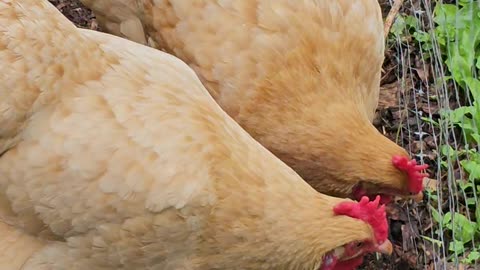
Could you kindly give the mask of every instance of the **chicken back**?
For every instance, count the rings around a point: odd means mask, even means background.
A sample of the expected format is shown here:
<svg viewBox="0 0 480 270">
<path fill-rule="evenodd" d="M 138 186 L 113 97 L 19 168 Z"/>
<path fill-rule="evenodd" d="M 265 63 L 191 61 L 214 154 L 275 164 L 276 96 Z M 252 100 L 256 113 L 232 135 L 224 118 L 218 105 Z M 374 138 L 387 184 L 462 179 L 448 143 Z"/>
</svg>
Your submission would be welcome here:
<svg viewBox="0 0 480 270">
<path fill-rule="evenodd" d="M 367 252 L 391 253 L 391 244 L 384 236 L 386 225 L 384 208 L 366 198 L 359 203 L 319 194 L 289 167 L 258 143 L 219 107 L 190 68 L 177 58 L 154 49 L 104 33 L 78 29 L 45 0 L 0 0 L 0 137 L 0 221 L 8 221 L 10 227 L 0 227 L 0 248 L 9 247 L 7 236 L 14 230 L 35 236 L 24 241 L 39 241 L 23 258 L 22 270 L 59 270 L 196 269 L 312 269 L 341 266 L 359 260 Z M 44 242 L 39 233 L 52 234 L 56 240 Z"/>
<path fill-rule="evenodd" d="M 80 0 L 95 12 L 98 22 L 105 31 L 170 52 L 181 58 L 193 68 L 218 104 L 257 140 L 294 169 L 317 190 L 333 195 L 354 197 L 382 195 L 382 202 L 386 202 L 394 195 L 418 194 L 421 190 L 422 177 L 417 177 L 421 167 L 417 167 L 417 173 L 412 174 L 410 169 L 400 166 L 393 160 L 402 159 L 402 163 L 408 163 L 410 158 L 405 150 L 379 133 L 371 123 L 378 102 L 381 68 L 384 57 L 383 24 L 378 0 L 311 0 L 307 1 L 289 0 L 168 0 L 162 1 L 140 0 Z"/>
</svg>

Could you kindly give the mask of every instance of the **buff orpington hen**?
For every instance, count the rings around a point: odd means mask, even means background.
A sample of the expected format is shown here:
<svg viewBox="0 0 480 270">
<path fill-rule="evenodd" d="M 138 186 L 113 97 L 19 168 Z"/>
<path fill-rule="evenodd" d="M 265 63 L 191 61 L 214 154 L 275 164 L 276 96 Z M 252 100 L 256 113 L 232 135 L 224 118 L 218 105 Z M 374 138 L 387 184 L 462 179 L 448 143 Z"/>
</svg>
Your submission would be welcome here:
<svg viewBox="0 0 480 270">
<path fill-rule="evenodd" d="M 14 237 L 33 244 L 25 251 L 20 242 L 18 264 L 0 268 L 9 270 L 36 270 L 79 270 L 260 269 L 356 269 L 366 252 L 391 253 L 392 247 L 387 238 L 388 230 L 384 206 L 379 205 L 380 196 L 374 202 L 365 197 L 359 202 L 327 196 L 317 192 L 289 167 L 258 143 L 219 107 L 192 70 L 182 61 L 168 54 L 115 36 L 93 31 L 78 29 L 45 0 L 0 0 L 0 145 L 2 153 L 0 160 L 0 221 L 10 224 L 0 228 L 0 249 L 8 251 L 0 254 L 0 262 L 15 251 Z M 39 232 L 56 236 L 45 242 Z"/>
<path fill-rule="evenodd" d="M 423 169 L 427 166 L 416 164 L 405 150 L 379 133 L 371 123 L 378 102 L 381 67 L 384 57 L 383 24 L 378 0 L 241 0 L 166 0 L 162 1 L 140 0 L 80 0 L 93 11 L 104 31 L 171 52 L 182 59 L 194 69 L 218 104 L 258 141 L 294 169 L 317 190 L 332 195 L 357 198 L 382 194 L 382 202 L 388 202 L 392 195 L 404 195 L 419 194 L 422 190 Z"/>
</svg>

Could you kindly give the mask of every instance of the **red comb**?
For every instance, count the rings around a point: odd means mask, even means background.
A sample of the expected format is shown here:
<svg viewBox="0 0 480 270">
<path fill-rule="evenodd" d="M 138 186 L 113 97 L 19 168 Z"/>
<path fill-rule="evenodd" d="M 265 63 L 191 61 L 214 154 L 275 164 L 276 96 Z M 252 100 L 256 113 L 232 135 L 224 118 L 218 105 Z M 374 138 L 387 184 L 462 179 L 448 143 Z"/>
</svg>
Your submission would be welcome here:
<svg viewBox="0 0 480 270">
<path fill-rule="evenodd" d="M 334 207 L 334 211 L 335 215 L 345 215 L 353 218 L 357 218 L 369 224 L 372 228 L 374 232 L 376 239 L 378 243 L 383 243 L 387 239 L 388 235 L 388 225 L 386 217 L 385 206 L 381 205 L 379 208 L 380 196 L 377 196 L 374 201 L 369 201 L 369 197 L 363 196 L 359 202 L 343 202 Z"/>
<path fill-rule="evenodd" d="M 409 191 L 416 194 L 422 191 L 423 185 L 423 178 L 429 175 L 426 173 L 422 173 L 421 171 L 429 167 L 427 164 L 421 165 L 417 165 L 416 161 L 415 159 L 409 160 L 404 156 L 393 156 L 392 161 L 393 165 L 398 169 L 407 173 L 409 178 L 408 187 Z"/>
</svg>

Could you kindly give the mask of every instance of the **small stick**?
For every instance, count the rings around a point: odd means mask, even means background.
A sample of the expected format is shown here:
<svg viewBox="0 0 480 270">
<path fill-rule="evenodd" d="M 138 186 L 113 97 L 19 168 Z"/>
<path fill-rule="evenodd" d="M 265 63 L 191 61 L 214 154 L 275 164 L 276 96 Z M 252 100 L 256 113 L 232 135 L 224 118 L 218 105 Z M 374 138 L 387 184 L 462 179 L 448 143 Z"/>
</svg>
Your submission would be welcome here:
<svg viewBox="0 0 480 270">
<path fill-rule="evenodd" d="M 387 38 L 388 34 L 396 16 L 398 13 L 400 9 L 403 4 L 404 0 L 395 0 L 395 1 L 392 7 L 385 20 L 384 27 L 384 37 Z"/>
</svg>

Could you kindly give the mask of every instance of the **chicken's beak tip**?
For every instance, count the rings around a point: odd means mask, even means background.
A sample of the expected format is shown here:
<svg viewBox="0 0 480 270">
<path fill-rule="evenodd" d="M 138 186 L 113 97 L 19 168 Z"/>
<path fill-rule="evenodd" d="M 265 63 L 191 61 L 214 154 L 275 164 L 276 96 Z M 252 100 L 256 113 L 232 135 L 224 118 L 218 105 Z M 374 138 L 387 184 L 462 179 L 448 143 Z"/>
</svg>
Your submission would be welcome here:
<svg viewBox="0 0 480 270">
<path fill-rule="evenodd" d="M 391 255 L 393 252 L 393 246 L 391 242 L 387 239 L 381 244 L 377 246 L 377 252 L 388 255 Z"/>
</svg>

